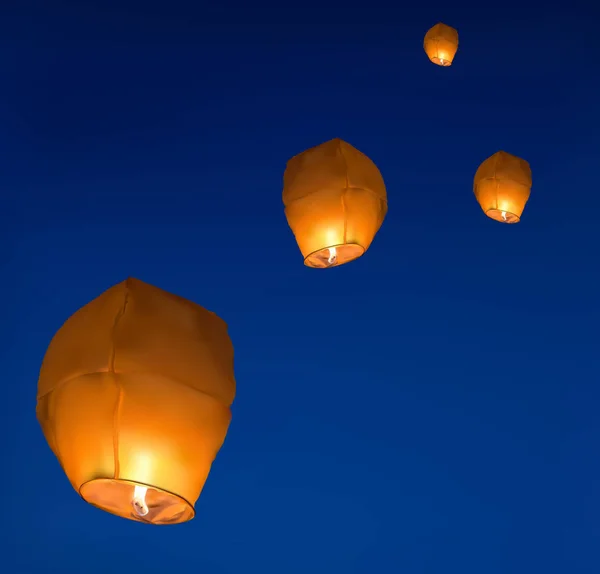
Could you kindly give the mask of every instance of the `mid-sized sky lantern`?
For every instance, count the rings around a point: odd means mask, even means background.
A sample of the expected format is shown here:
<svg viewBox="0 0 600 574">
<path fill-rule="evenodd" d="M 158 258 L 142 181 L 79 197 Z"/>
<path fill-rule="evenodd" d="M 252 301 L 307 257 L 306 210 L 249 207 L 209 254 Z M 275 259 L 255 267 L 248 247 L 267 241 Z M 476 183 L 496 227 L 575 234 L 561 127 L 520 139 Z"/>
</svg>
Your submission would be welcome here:
<svg viewBox="0 0 600 574">
<path fill-rule="evenodd" d="M 518 223 L 529 198 L 532 185 L 532 176 L 531 169 L 527 161 L 503 151 L 499 151 L 484 161 L 477 170 L 474 179 L 474 194 L 483 211 L 488 217 L 503 223 Z"/>
<path fill-rule="evenodd" d="M 445 67 L 451 66 L 454 58 L 458 49 L 458 34 L 457 30 L 442 23 L 438 23 L 428 30 L 424 39 L 424 49 L 431 62 L 437 65 Z"/>
<path fill-rule="evenodd" d="M 135 279 L 129 279 L 109 289 L 71 316 L 52 339 L 41 367 L 38 389 L 37 416 L 47 441 L 75 490 L 90 504 L 121 517 L 152 524 L 173 524 L 194 518 L 194 505 L 202 490 L 213 462 L 225 438 L 231 417 L 230 409 L 235 393 L 232 346 L 225 323 L 213 313 L 191 302 Z"/>
<path fill-rule="evenodd" d="M 283 199 L 287 221 L 295 236 L 306 266 L 317 268 L 329 268 L 347 263 L 363 255 L 371 244 L 387 213 L 387 195 L 383 178 L 378 168 L 369 158 L 351 145 L 339 139 L 333 139 L 295 156 L 288 161 L 284 176 Z"/>
</svg>

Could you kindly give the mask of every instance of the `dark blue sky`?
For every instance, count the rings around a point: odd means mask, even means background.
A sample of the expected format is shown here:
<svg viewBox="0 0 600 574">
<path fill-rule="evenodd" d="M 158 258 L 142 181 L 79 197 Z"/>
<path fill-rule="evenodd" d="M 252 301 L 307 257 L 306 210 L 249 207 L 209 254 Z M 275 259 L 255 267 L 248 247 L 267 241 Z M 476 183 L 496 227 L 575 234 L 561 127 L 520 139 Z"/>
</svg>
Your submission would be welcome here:
<svg viewBox="0 0 600 574">
<path fill-rule="evenodd" d="M 5 1 L 0 9 L 0 209 L 2 324 L 2 561 L 11 573 L 198 572 L 205 574 L 370 574 L 595 573 L 600 571 L 599 273 L 598 264 L 600 129 L 597 24 L 600 10 L 565 2 L 560 12 L 493 3 L 463 6 L 433 1 L 409 7 L 326 3 L 199 7 L 200 3 Z M 34 415 L 39 364 L 53 334 L 76 309 L 130 275 L 205 305 L 227 320 L 236 351 L 237 396 L 230 431 L 190 523 L 171 527 L 151 527 L 119 519 L 86 505 L 72 489 L 45 442 Z M 284 217 L 280 191 L 287 158 L 333 137 L 343 138 L 373 158 L 388 184 L 389 214 L 365 258 L 328 271 L 306 269 Z M 533 193 L 519 225 L 505 226 L 484 217 L 472 194 L 472 178 L 480 162 L 500 148 L 529 160 L 533 173 Z M 421 46 L 426 29 L 441 20 L 459 29 L 461 46 L 451 69 L 430 65 Z"/>
</svg>

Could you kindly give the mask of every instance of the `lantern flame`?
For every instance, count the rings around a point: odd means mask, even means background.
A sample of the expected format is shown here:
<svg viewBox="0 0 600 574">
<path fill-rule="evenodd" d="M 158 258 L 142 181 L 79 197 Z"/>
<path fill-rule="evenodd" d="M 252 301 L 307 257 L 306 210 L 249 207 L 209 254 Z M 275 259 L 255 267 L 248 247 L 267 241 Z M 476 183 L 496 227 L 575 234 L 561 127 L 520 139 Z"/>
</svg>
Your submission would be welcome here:
<svg viewBox="0 0 600 574">
<path fill-rule="evenodd" d="M 134 494 L 132 500 L 132 505 L 136 513 L 140 516 L 146 516 L 149 511 L 146 501 L 146 495 L 148 488 L 143 486 L 136 485 L 134 489 Z"/>
<path fill-rule="evenodd" d="M 337 251 L 336 247 L 332 247 L 328 248 L 329 253 L 328 262 L 331 265 L 335 263 L 337 259 Z"/>
<path fill-rule="evenodd" d="M 507 211 L 502 211 L 501 214 L 504 221 L 507 221 L 506 212 Z"/>
</svg>

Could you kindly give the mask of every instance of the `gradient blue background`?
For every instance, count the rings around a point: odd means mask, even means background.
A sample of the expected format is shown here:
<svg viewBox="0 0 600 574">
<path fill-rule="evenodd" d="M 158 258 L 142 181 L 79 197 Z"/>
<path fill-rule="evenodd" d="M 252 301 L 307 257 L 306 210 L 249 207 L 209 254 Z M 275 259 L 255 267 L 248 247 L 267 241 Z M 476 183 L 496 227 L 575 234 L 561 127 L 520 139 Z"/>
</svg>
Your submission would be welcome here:
<svg viewBox="0 0 600 574">
<path fill-rule="evenodd" d="M 600 142 L 598 54 L 600 8 L 582 8 L 571 2 L 543 11 L 541 5 L 422 3 L 418 6 L 282 3 L 277 6 L 114 2 L 28 2 L 3 2 L 0 11 L 1 385 L 1 562 L 10 573 L 199 572 L 206 574 L 273 573 L 442 574 L 599 573 L 600 567 L 599 278 L 598 261 Z M 196 520 L 178 527 L 150 527 L 116 518 L 88 506 L 74 493 L 46 444 L 35 418 L 36 381 L 41 360 L 52 335 L 75 310 L 130 275 L 203 304 L 227 320 L 235 347 L 238 393 L 231 430 L 198 504 Z M 386 178 L 390 212 L 366 257 L 330 271 L 306 269 L 284 217 L 281 196 L 282 175 L 287 158 L 333 137 L 342 137 L 373 158 Z M 472 177 L 480 162 L 500 148 L 530 160 L 535 185 L 521 224 L 507 227 L 484 217 L 472 194 Z M 459 28 L 461 47 L 452 68 L 430 65 L 421 46 L 426 29 L 440 20 Z"/>
</svg>

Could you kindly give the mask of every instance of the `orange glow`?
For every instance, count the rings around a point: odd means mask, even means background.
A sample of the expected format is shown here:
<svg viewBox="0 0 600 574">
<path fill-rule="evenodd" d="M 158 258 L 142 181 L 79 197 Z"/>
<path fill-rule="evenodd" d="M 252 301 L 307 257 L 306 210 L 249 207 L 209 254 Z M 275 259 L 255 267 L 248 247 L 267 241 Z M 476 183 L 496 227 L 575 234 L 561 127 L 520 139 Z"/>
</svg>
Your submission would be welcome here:
<svg viewBox="0 0 600 574">
<path fill-rule="evenodd" d="M 371 244 L 387 213 L 387 198 L 385 185 L 379 170 L 369 158 L 351 145 L 339 139 L 333 139 L 289 159 L 284 175 L 283 199 L 287 221 L 294 234 L 306 265 L 315 268 L 329 268 L 349 262 L 363 255 Z"/>
<path fill-rule="evenodd" d="M 442 23 L 438 23 L 427 31 L 424 40 L 424 49 L 431 62 L 440 66 L 447 67 L 451 65 L 458 49 L 458 34 L 457 30 Z"/>
<path fill-rule="evenodd" d="M 478 169 L 474 178 L 474 191 L 476 198 L 485 214 L 492 219 L 505 223 L 518 223 L 529 198 L 532 185 L 532 176 L 530 167 L 527 161 L 505 152 L 500 151 L 485 160 Z"/>
<path fill-rule="evenodd" d="M 135 279 L 129 279 L 109 289 L 71 316 L 52 339 L 42 365 L 38 387 L 37 416 L 47 441 L 72 485 L 87 502 L 117 516 L 152 524 L 174 524 L 192 519 L 196 502 L 207 478 L 213 461 L 225 438 L 230 420 L 230 409 L 235 393 L 232 347 L 225 323 L 214 314 L 193 303 Z"/>
</svg>

